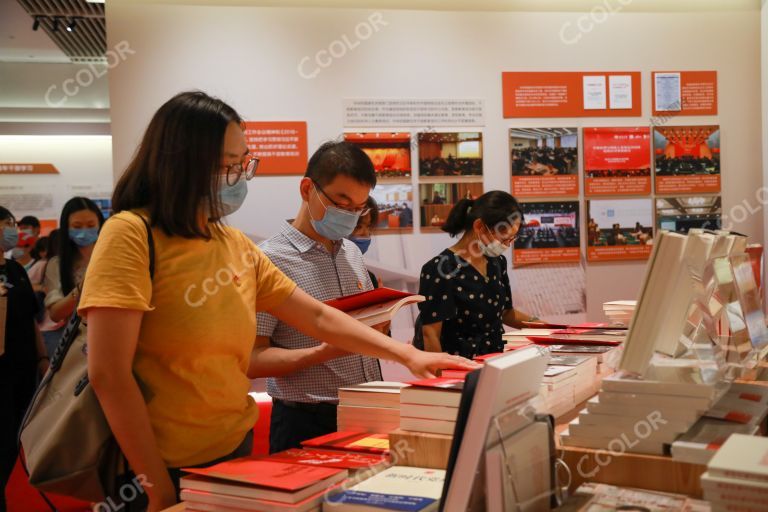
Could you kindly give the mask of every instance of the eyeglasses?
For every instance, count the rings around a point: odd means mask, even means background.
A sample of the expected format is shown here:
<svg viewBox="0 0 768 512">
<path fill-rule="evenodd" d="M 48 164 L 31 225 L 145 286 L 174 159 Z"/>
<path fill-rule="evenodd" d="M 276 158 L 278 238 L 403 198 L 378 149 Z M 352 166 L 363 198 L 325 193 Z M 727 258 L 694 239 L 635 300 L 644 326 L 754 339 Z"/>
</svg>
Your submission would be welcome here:
<svg viewBox="0 0 768 512">
<path fill-rule="evenodd" d="M 502 244 L 509 247 L 520 237 L 516 234 L 509 237 L 503 239 L 499 237 L 499 233 L 497 231 L 493 231 L 486 226 L 487 232 L 494 237 Z"/>
<path fill-rule="evenodd" d="M 340 205 L 329 196 L 316 181 L 312 180 L 315 189 L 320 191 L 324 197 L 328 199 L 336 208 L 340 209 L 352 214 L 357 215 L 361 217 L 366 215 L 371 212 L 369 207 L 357 208 L 352 208 L 345 206 Z"/>
<path fill-rule="evenodd" d="M 246 181 L 251 180 L 254 176 L 259 164 L 260 160 L 258 157 L 252 157 L 246 161 L 226 166 L 226 181 L 229 186 L 234 186 L 241 178 L 244 174 Z"/>
</svg>

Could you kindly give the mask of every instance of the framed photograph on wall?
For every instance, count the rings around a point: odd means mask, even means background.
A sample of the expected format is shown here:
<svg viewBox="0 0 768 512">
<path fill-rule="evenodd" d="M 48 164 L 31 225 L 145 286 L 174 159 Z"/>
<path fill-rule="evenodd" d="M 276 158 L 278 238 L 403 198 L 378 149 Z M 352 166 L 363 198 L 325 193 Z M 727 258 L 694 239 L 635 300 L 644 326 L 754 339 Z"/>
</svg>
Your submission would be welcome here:
<svg viewBox="0 0 768 512">
<path fill-rule="evenodd" d="M 656 195 L 719 193 L 721 188 L 721 175 L 720 128 L 716 125 L 704 126 L 656 126 L 653 133 Z"/>
<path fill-rule="evenodd" d="M 650 255 L 652 247 L 654 231 L 653 224 L 653 201 L 650 197 L 646 199 L 594 199 L 587 201 L 587 260 L 593 262 L 597 261 L 642 260 L 647 259 Z"/>
<path fill-rule="evenodd" d="M 511 185 L 512 194 L 517 198 L 536 197 L 578 196 L 578 128 L 512 128 L 509 133 Z"/>
<path fill-rule="evenodd" d="M 572 262 L 580 262 L 579 201 L 564 201 L 562 202 L 529 202 L 521 203 L 524 217 L 523 225 L 520 229 L 514 244 L 513 259 L 514 265 L 523 265 L 541 263 Z"/>
<path fill-rule="evenodd" d="M 411 183 L 411 151 L 410 132 L 351 132 L 343 134 L 345 140 L 359 146 L 369 157 L 374 165 L 379 183 Z"/>
<path fill-rule="evenodd" d="M 720 196 L 682 196 L 674 197 L 656 198 L 656 223 L 658 228 L 679 233 L 685 234 L 692 228 L 715 230 L 720 229 L 721 225 L 722 205 Z"/>
</svg>

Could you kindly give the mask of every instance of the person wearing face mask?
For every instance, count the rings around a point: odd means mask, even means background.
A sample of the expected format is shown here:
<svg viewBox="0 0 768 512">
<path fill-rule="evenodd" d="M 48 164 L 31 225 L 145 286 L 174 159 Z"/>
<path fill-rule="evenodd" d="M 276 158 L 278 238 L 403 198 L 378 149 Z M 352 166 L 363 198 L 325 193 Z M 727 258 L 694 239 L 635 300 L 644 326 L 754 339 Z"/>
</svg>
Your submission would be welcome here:
<svg viewBox="0 0 768 512">
<path fill-rule="evenodd" d="M 374 289 L 363 259 L 360 247 L 348 239 L 358 225 L 359 218 L 370 215 L 369 194 L 376 183 L 376 174 L 370 159 L 360 148 L 347 142 L 329 142 L 322 145 L 310 159 L 299 189 L 302 203 L 294 222 L 284 224 L 280 232 L 259 246 L 269 258 L 304 291 L 321 301 Z M 268 313 L 259 313 L 256 358 L 252 367 L 256 376 L 267 377 L 267 390 L 273 399 L 270 433 L 270 452 L 276 452 L 300 446 L 302 441 L 336 431 L 338 388 L 382 379 L 378 361 L 374 358 L 344 353 L 296 330 Z"/>
<path fill-rule="evenodd" d="M 77 305 L 84 276 L 104 219 L 101 210 L 93 201 L 84 197 L 74 197 L 65 203 L 60 217 L 57 256 L 50 258 L 45 268 L 45 276 L 43 286 L 45 294 L 44 302 L 48 316 L 53 324 L 47 325 L 43 332 L 46 347 L 50 355 L 54 352 L 68 320 Z"/>
<path fill-rule="evenodd" d="M 379 212 L 378 205 L 375 199 L 369 196 L 366 205 L 369 209 L 368 215 L 361 215 L 355 229 L 349 237 L 349 240 L 355 244 L 360 250 L 363 255 L 368 251 L 372 240 L 371 234 L 378 223 L 379 217 Z M 380 285 L 378 278 L 372 272 L 368 271 L 368 273 L 374 288 L 378 288 Z"/>
<path fill-rule="evenodd" d="M 112 201 L 114 213 L 104 225 L 88 266 L 78 310 L 88 328 L 88 375 L 105 417 L 134 475 L 142 475 L 142 492 L 128 503 L 120 495 L 109 497 L 112 508 L 126 512 L 136 510 L 162 511 L 178 501 L 180 468 L 209 465 L 251 454 L 258 406 L 248 394 L 262 348 L 254 344 L 257 334 L 257 312 L 266 311 L 275 318 L 326 344 L 319 349 L 327 353 L 332 344 L 336 354 L 352 351 L 398 361 L 418 375 L 433 375 L 439 367 L 476 367 L 455 355 L 425 353 L 397 342 L 312 298 L 281 272 L 243 232 L 227 224 L 224 217 L 242 206 L 259 161 L 249 153 L 241 117 L 231 106 L 200 91 L 182 92 L 165 102 L 151 118 L 135 155 L 115 186 Z M 359 213 L 327 214 L 308 177 L 301 185 L 303 199 L 311 202 L 312 213 L 303 212 L 296 221 L 303 229 L 314 222 L 326 236 L 348 235 L 354 227 Z M 364 203 L 371 185 L 364 185 L 361 198 L 354 178 L 347 188 L 325 190 L 349 209 L 358 209 Z M 359 158 L 333 158 L 322 165 L 355 170 Z M 130 473 L 116 483 L 136 487 Z M 305 248 L 329 241 L 317 234 Z M 345 242 L 343 248 L 362 256 L 352 242 Z M 270 215 L 263 206 L 252 215 Z M 279 369 L 289 374 L 290 363 Z M 312 173 L 323 186 L 324 178 Z M 340 193 L 354 194 L 345 200 Z"/>
<path fill-rule="evenodd" d="M 503 351 L 504 343 L 502 339 L 504 324 L 514 327 L 522 327 L 522 322 L 537 322 L 538 318 L 513 309 L 511 292 L 506 259 L 503 255 L 513 243 L 523 219 L 522 209 L 514 197 L 504 191 L 490 191 L 473 200 L 463 198 L 452 208 L 442 229 L 453 237 L 461 235 L 459 241 L 427 262 L 421 269 L 419 294 L 424 295 L 427 300 L 418 304 L 420 312 L 414 344 L 428 351 L 438 352 L 443 351 L 469 358 Z"/>
<path fill-rule="evenodd" d="M 36 378 L 48 370 L 48 361 L 39 330 L 35 321 L 38 306 L 28 275 L 19 263 L 5 258 L 4 252 L 16 246 L 18 235 L 15 219 L 9 210 L 0 205 L 0 228 L 2 235 L 0 257 L 0 294 L 4 299 L 2 303 L 4 319 L 0 342 L 0 511 L 6 511 L 5 489 L 17 460 L 18 452 L 17 435 L 25 411 L 30 403 L 37 384 Z"/>
<path fill-rule="evenodd" d="M 36 261 L 31 254 L 37 240 L 35 235 L 28 231 L 19 229 L 18 241 L 16 246 L 10 252 L 11 259 L 12 259 L 24 267 L 25 271 L 29 272 L 29 271 Z"/>
</svg>

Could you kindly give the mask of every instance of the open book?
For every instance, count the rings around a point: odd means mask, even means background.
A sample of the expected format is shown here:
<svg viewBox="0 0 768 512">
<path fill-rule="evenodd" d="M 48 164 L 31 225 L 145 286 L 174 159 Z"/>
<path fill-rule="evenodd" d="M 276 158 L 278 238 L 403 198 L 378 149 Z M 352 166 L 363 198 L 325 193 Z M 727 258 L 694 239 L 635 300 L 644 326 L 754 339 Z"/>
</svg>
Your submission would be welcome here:
<svg viewBox="0 0 768 512">
<path fill-rule="evenodd" d="M 354 318 L 369 326 L 375 326 L 391 320 L 400 309 L 404 306 L 424 301 L 424 296 L 382 287 L 369 291 L 363 292 L 326 301 L 325 304 L 347 313 Z"/>
</svg>

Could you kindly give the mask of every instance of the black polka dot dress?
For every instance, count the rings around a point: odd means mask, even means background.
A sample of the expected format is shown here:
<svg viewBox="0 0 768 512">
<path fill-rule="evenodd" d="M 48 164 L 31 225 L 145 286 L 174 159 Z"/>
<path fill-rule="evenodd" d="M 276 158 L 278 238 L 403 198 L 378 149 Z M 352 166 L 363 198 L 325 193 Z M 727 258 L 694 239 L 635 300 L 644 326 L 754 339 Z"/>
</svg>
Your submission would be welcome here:
<svg viewBox="0 0 768 512">
<path fill-rule="evenodd" d="M 418 304 L 423 325 L 442 322 L 441 343 L 443 351 L 469 358 L 485 354 L 503 351 L 502 335 L 504 331 L 502 319 L 503 313 L 513 307 L 505 257 L 487 258 L 487 276 L 483 275 L 465 260 L 448 249 L 422 266 L 419 293 L 426 297 L 426 301 Z"/>
</svg>

